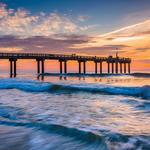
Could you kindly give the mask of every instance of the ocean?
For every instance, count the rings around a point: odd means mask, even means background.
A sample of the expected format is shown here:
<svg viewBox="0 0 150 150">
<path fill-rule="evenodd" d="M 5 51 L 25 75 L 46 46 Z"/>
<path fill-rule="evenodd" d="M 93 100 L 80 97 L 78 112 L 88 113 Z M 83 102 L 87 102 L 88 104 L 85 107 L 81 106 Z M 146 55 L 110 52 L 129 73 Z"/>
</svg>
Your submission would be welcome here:
<svg viewBox="0 0 150 150">
<path fill-rule="evenodd" d="M 97 76 L 79 76 L 81 77 L 73 76 L 45 76 L 43 81 L 41 78 L 37 79 L 36 75 L 20 75 L 15 78 L 10 78 L 4 75 L 0 77 L 0 150 L 149 150 L 150 148 L 150 77 L 144 76 L 136 76 L 126 75 L 95 77 Z"/>
</svg>

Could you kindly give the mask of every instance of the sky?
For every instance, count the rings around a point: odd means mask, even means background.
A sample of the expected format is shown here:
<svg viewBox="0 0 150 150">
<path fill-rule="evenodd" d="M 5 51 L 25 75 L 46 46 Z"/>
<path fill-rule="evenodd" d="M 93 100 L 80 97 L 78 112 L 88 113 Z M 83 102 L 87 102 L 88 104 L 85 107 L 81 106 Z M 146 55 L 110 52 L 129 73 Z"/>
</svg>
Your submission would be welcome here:
<svg viewBox="0 0 150 150">
<path fill-rule="evenodd" d="M 104 56 L 115 55 L 117 48 L 120 57 L 132 57 L 132 71 L 141 71 L 150 72 L 150 4 L 150 0 L 42 0 L 0 0 L 0 52 L 29 52 L 52 53 L 61 53 L 70 54 L 74 53 L 82 55 L 94 55 Z"/>
</svg>

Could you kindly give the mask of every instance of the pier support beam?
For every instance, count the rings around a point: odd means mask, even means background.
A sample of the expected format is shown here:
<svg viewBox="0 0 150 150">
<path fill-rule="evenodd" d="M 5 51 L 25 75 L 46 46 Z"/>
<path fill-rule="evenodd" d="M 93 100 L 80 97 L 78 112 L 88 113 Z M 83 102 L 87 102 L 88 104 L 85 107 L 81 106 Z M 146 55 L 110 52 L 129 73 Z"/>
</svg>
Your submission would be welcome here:
<svg viewBox="0 0 150 150">
<path fill-rule="evenodd" d="M 100 61 L 100 74 L 102 74 L 102 61 Z"/>
<path fill-rule="evenodd" d="M 16 73 L 17 75 L 16 71 L 17 73 L 16 69 L 17 71 L 16 63 L 17 59 L 9 59 L 10 63 L 10 77 L 16 77 Z"/>
<path fill-rule="evenodd" d="M 37 74 L 41 74 L 40 73 L 44 74 L 44 59 L 36 59 L 37 63 Z"/>
<path fill-rule="evenodd" d="M 44 60 L 41 61 L 42 65 L 42 74 L 44 74 Z"/>
<path fill-rule="evenodd" d="M 118 74 L 118 62 L 114 63 L 116 64 L 116 74 Z"/>
<path fill-rule="evenodd" d="M 120 74 L 122 74 L 122 62 L 120 62 Z"/>
<path fill-rule="evenodd" d="M 14 76 L 13 75 L 13 62 L 10 60 L 9 59 L 10 63 L 10 77 Z"/>
<path fill-rule="evenodd" d="M 95 74 L 97 74 L 97 62 L 95 62 Z"/>
<path fill-rule="evenodd" d="M 110 74 L 110 64 L 111 63 L 107 62 L 108 66 L 108 74 Z"/>
<path fill-rule="evenodd" d="M 14 77 L 16 77 L 16 68 L 17 70 L 16 65 L 16 61 L 18 60 L 14 60 Z"/>
<path fill-rule="evenodd" d="M 84 60 L 83 65 L 83 73 L 86 74 L 86 62 Z"/>
<path fill-rule="evenodd" d="M 86 61 L 80 60 L 78 61 L 79 69 L 79 74 L 83 73 L 86 74 Z M 82 66 L 83 63 L 83 67 Z M 83 70 L 81 69 L 83 68 Z"/>
<path fill-rule="evenodd" d="M 126 63 L 124 63 L 124 72 L 126 75 Z"/>
<path fill-rule="evenodd" d="M 114 74 L 114 62 L 112 62 L 112 74 Z"/>
<path fill-rule="evenodd" d="M 128 63 L 128 72 L 130 75 L 130 63 Z"/>
<path fill-rule="evenodd" d="M 40 62 L 41 61 L 37 60 L 37 72 L 39 75 L 40 71 Z"/>
<path fill-rule="evenodd" d="M 62 73 L 67 74 L 67 60 L 63 60 L 61 59 L 59 60 L 60 66 L 60 74 L 64 74 Z"/>
<path fill-rule="evenodd" d="M 81 61 L 78 61 L 79 68 L 78 66 L 79 70 L 79 74 L 81 74 Z"/>
<path fill-rule="evenodd" d="M 60 73 L 61 75 L 63 70 L 62 69 L 62 62 L 63 61 L 59 60 L 60 66 Z"/>
<path fill-rule="evenodd" d="M 66 75 L 67 71 L 67 61 L 64 61 L 64 72 Z"/>
</svg>

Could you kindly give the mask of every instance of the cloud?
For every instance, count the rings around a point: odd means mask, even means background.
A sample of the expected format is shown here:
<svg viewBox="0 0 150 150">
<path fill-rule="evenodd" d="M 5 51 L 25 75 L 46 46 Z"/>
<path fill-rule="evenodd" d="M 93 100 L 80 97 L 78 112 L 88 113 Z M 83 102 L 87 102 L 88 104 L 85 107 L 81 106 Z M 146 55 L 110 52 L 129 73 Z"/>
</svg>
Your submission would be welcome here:
<svg viewBox="0 0 150 150">
<path fill-rule="evenodd" d="M 74 35 L 76 34 L 68 35 L 63 34 L 61 35 L 55 35 L 52 37 L 38 36 L 30 37 L 22 39 L 19 38 L 14 36 L 4 36 L 0 38 L 0 44 L 1 46 L 0 51 L 4 52 L 11 51 L 11 52 L 19 50 L 22 52 L 30 52 L 55 53 L 68 53 L 68 54 L 72 53 L 76 53 L 92 55 L 101 55 L 112 54 L 116 53 L 116 47 L 117 47 L 122 50 L 119 52 L 123 53 L 125 48 L 129 48 L 129 46 L 125 45 L 107 45 L 96 47 L 90 48 L 92 47 L 80 49 L 76 48 L 73 47 L 74 44 L 84 44 L 88 43 L 91 39 L 93 37 L 89 37 L 84 35 Z M 9 44 L 8 42 L 9 40 Z"/>
<path fill-rule="evenodd" d="M 79 27 L 80 29 L 80 31 L 88 31 L 92 30 L 100 25 L 94 24 L 92 25 L 86 25 L 82 27 L 83 26 Z"/>
<path fill-rule="evenodd" d="M 140 47 L 136 48 L 136 50 L 141 51 L 149 51 L 150 50 L 150 46 L 146 47 Z"/>
<path fill-rule="evenodd" d="M 13 11 L 12 9 L 7 10 L 6 7 L 6 5 L 1 3 L 0 4 L 0 19 L 5 17 L 14 12 Z"/>
<path fill-rule="evenodd" d="M 89 26 L 80 26 L 75 23 L 75 22 L 63 15 L 56 13 L 45 14 L 44 12 L 41 12 L 37 15 L 31 15 L 29 11 L 22 9 L 18 8 L 17 10 L 10 9 L 4 4 L 0 4 L 0 35 L 10 35 L 19 36 L 23 38 L 35 36 L 51 36 L 54 34 L 67 34 L 78 33 L 84 29 L 84 30 L 90 28 Z M 80 20 L 86 19 L 86 17 L 80 16 Z"/>
<path fill-rule="evenodd" d="M 6 46 L 8 47 L 0 47 L 0 51 L 3 52 L 18 52 L 19 50 L 19 52 L 23 50 L 21 47 L 10 47 Z"/>
<path fill-rule="evenodd" d="M 107 45 L 112 44 L 110 45 L 122 44 L 126 42 L 126 45 L 128 45 L 127 43 L 131 44 L 128 46 L 132 46 L 131 42 L 133 42 L 133 44 L 135 44 L 134 41 L 138 41 L 142 40 L 146 38 L 149 38 L 150 34 L 150 20 L 145 20 L 147 21 L 142 22 L 132 25 L 125 27 L 122 28 L 111 32 L 100 35 L 97 35 L 91 39 L 88 43 L 84 44 L 81 45 L 81 44 L 74 45 L 74 49 L 75 47 L 78 48 L 98 47 L 100 46 Z"/>
<path fill-rule="evenodd" d="M 24 38 L 19 38 L 16 36 L 6 36 L 0 37 L 0 44 L 1 46 L 0 51 L 6 52 L 9 51 L 16 51 L 16 49 L 21 51 L 28 52 L 37 52 L 60 53 L 72 53 L 75 49 L 70 48 L 71 46 L 71 45 L 79 43 L 87 43 L 90 39 L 91 38 L 83 35 L 79 36 L 80 35 L 54 35 L 53 37 L 39 36 L 30 37 Z M 77 51 L 80 52 L 80 50 Z"/>
<path fill-rule="evenodd" d="M 126 15 L 123 19 L 122 22 L 124 24 L 130 24 L 128 23 L 132 24 L 140 22 L 144 22 L 142 21 L 147 20 L 150 18 L 150 9 L 144 8 L 146 9 L 143 9 L 131 12 L 127 14 Z"/>
<path fill-rule="evenodd" d="M 145 60 L 140 60 L 140 62 L 150 65 L 150 59 L 143 59 Z M 149 71 L 149 70 L 148 69 L 148 71 Z"/>
<path fill-rule="evenodd" d="M 92 54 L 106 54 L 104 55 L 114 54 L 116 48 L 118 48 L 120 55 L 126 57 L 130 57 L 134 60 L 138 61 L 148 59 L 150 58 L 150 51 L 149 47 L 150 39 L 150 20 L 147 20 L 142 22 L 128 26 L 120 28 L 120 29 L 107 33 L 99 35 L 96 35 L 92 37 L 85 43 L 75 44 L 71 45 L 71 48 L 74 49 L 79 49 L 82 51 Z"/>
<path fill-rule="evenodd" d="M 118 48 L 122 56 L 127 57 L 131 57 L 136 60 L 140 60 L 149 59 L 150 55 L 149 42 L 150 44 L 150 19 L 128 26 L 123 27 L 119 29 L 108 33 L 90 36 L 84 35 L 92 32 L 89 32 L 99 25 L 89 25 L 84 23 L 88 18 L 88 16 L 80 16 L 75 20 L 68 18 L 67 15 L 61 15 L 57 13 L 51 13 L 47 14 L 43 12 L 38 13 L 40 14 L 32 15 L 29 11 L 22 9 L 18 8 L 17 10 L 9 9 L 5 4 L 1 4 L 0 7 L 0 51 L 11 51 L 34 52 L 62 53 L 81 53 L 93 55 L 107 55 L 116 53 L 115 49 Z"/>
<path fill-rule="evenodd" d="M 109 37 L 113 38 L 111 37 L 115 38 L 122 37 L 127 37 L 140 36 L 144 36 L 148 34 L 150 34 L 150 20 L 148 20 L 135 24 L 128 26 L 122 28 L 108 33 L 101 35 L 99 36 L 101 37 L 105 37 L 109 38 Z"/>
<path fill-rule="evenodd" d="M 70 48 L 73 50 L 77 50 L 79 54 L 79 52 L 85 53 L 91 55 L 105 55 L 103 56 L 110 55 L 114 55 L 116 52 L 116 48 L 118 48 L 119 52 L 119 53 L 123 53 L 127 51 L 124 49 L 129 48 L 131 47 L 127 45 L 102 45 L 104 46 L 91 47 L 81 48 L 77 49 L 73 47 Z"/>
<path fill-rule="evenodd" d="M 78 15 L 78 19 L 80 22 L 84 22 L 87 21 L 90 17 L 91 16 L 84 15 L 80 15 L 79 17 Z"/>
</svg>

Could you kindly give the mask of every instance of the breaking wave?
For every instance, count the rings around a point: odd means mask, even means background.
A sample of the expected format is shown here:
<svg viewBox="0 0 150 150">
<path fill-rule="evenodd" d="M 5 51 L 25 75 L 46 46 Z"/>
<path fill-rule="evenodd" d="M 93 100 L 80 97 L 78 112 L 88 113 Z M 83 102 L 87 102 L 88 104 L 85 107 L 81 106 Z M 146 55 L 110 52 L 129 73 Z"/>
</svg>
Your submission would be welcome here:
<svg viewBox="0 0 150 150">
<path fill-rule="evenodd" d="M 106 94 L 121 95 L 133 96 L 137 97 L 141 97 L 146 99 L 150 99 L 150 86 L 148 85 L 143 86 L 139 87 L 128 87 L 116 86 L 101 84 L 58 84 L 60 83 L 56 84 L 47 82 L 40 82 L 32 80 L 13 79 L 0 79 L 0 89 L 18 89 L 23 91 L 34 92 L 41 92 L 60 91 L 72 91 L 72 92 L 76 91 L 93 92 Z"/>
</svg>

